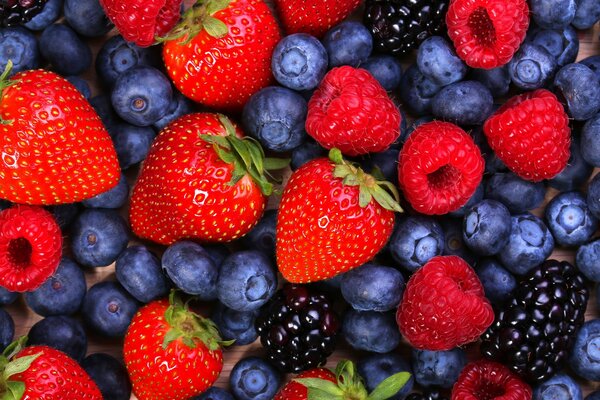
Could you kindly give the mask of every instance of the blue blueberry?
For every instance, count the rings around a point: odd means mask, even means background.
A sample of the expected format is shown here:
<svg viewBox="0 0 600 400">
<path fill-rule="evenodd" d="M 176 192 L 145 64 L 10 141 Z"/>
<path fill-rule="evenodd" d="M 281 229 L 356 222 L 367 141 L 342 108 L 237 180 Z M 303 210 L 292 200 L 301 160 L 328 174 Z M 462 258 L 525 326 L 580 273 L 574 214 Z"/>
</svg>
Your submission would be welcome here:
<svg viewBox="0 0 600 400">
<path fill-rule="evenodd" d="M 533 20 L 539 27 L 547 29 L 564 29 L 574 20 L 577 6 L 575 0 L 530 0 L 529 2 L 531 16 Z"/>
<path fill-rule="evenodd" d="M 587 66 L 595 73 L 599 80 L 600 78 L 600 55 L 593 55 L 579 61 L 579 63 L 580 63 Z"/>
<path fill-rule="evenodd" d="M 399 345 L 401 337 L 399 331 L 394 312 L 387 312 L 383 313 L 372 311 L 359 311 L 349 308 L 344 315 L 341 331 L 347 343 L 355 349 L 379 353 L 386 353 L 392 351 Z"/>
<path fill-rule="evenodd" d="M 54 217 L 61 230 L 64 230 L 71 225 L 71 224 L 79 214 L 81 207 L 80 203 L 68 203 L 66 204 L 62 204 L 50 206 L 46 206 L 46 208 Z"/>
<path fill-rule="evenodd" d="M 116 277 L 119 282 L 134 298 L 143 303 L 148 303 L 152 301 L 168 295 L 170 287 L 169 283 L 163 272 L 160 261 L 157 256 L 146 247 L 142 245 L 135 245 L 127 248 L 118 258 L 115 265 Z"/>
<path fill-rule="evenodd" d="M 89 85 L 86 80 L 80 77 L 76 76 L 69 76 L 65 78 L 85 97 L 83 98 L 89 99 L 91 96 L 91 89 Z"/>
<path fill-rule="evenodd" d="M 577 249 L 576 256 L 576 264 L 578 268 L 585 276 L 588 280 L 595 282 L 600 282 L 600 241 L 598 239 L 582 245 Z"/>
<path fill-rule="evenodd" d="M 228 392 L 224 389 L 213 386 L 206 391 L 202 394 L 194 397 L 189 400 L 235 400 L 233 396 Z"/>
<path fill-rule="evenodd" d="M 454 122 L 460 125 L 478 125 L 483 123 L 493 112 L 493 98 L 489 90 L 484 85 L 477 81 L 463 81 L 447 85 L 437 93 L 432 101 L 432 111 L 434 116 L 446 120 Z"/>
<path fill-rule="evenodd" d="M 153 124 L 154 129 L 158 131 L 162 130 L 165 127 L 172 122 L 184 115 L 192 113 L 194 110 L 194 106 L 192 101 L 179 92 L 175 90 L 173 97 L 169 110 L 164 116 Z"/>
<path fill-rule="evenodd" d="M 576 191 L 560 193 L 551 200 L 546 207 L 545 214 L 547 224 L 557 244 L 562 246 L 571 247 L 579 246 L 587 242 L 598 228 L 598 219 L 590 212 L 583 194 Z"/>
<path fill-rule="evenodd" d="M 511 217 L 512 223 L 510 238 L 507 244 L 499 254 L 499 258 L 506 269 L 515 274 L 521 275 L 525 274 L 533 268 L 539 265 L 550 256 L 554 248 L 554 239 L 551 232 L 541 219 L 531 214 L 522 214 Z"/>
<path fill-rule="evenodd" d="M 570 116 L 576 120 L 587 120 L 600 111 L 600 80 L 590 68 L 580 63 L 572 63 L 561 68 L 556 75 L 554 82 L 556 91 L 560 99 L 566 102 L 566 108 Z"/>
<path fill-rule="evenodd" d="M 585 322 L 577 333 L 573 347 L 570 356 L 569 363 L 573 371 L 580 377 L 593 381 L 600 381 L 600 319 L 596 319 Z"/>
<path fill-rule="evenodd" d="M 13 64 L 11 75 L 23 71 L 38 68 L 40 63 L 40 54 L 36 37 L 33 33 L 22 27 L 16 26 L 17 27 L 0 28 L 0 71 L 4 71 L 9 60 L 11 60 Z"/>
<path fill-rule="evenodd" d="M 496 254 L 507 244 L 509 238 L 511 227 L 511 216 L 509 211 L 502 203 L 490 199 L 486 199 L 474 206 L 465 214 L 463 222 L 463 238 L 467 246 L 474 252 L 479 255 L 488 256 Z"/>
<path fill-rule="evenodd" d="M 71 240 L 73 255 L 76 261 L 85 266 L 92 267 L 100 267 L 107 266 L 113 263 L 126 247 L 129 240 L 128 228 L 125 221 L 116 210 L 104 209 L 85 209 L 78 217 L 73 224 L 71 231 Z"/>
<path fill-rule="evenodd" d="M 411 376 L 404 386 L 397 394 L 390 398 L 390 400 L 402 400 L 411 392 L 414 384 L 414 376 L 410 364 L 398 354 L 393 352 L 382 354 L 370 354 L 360 359 L 357 364 L 357 370 L 359 374 L 364 380 L 365 386 L 370 393 L 385 379 L 397 373 L 404 372 L 410 372 Z"/>
<path fill-rule="evenodd" d="M 545 48 L 555 59 L 559 67 L 575 61 L 579 50 L 579 40 L 577 36 L 577 33 L 573 27 L 569 26 L 567 28 L 559 30 L 539 29 L 532 29 L 528 34 L 526 41 Z"/>
<path fill-rule="evenodd" d="M 484 197 L 485 191 L 485 182 L 483 179 L 477 187 L 474 193 L 469 199 L 465 205 L 458 209 L 447 214 L 448 216 L 458 218 L 463 218 L 466 213 L 475 205 L 482 201 Z"/>
<path fill-rule="evenodd" d="M 397 182 L 398 172 L 398 159 L 400 150 L 396 148 L 391 147 L 383 152 L 369 154 L 364 156 L 362 164 L 366 172 L 373 173 L 373 169 L 377 169 L 382 173 L 385 180 L 392 182 Z"/>
<path fill-rule="evenodd" d="M 362 23 L 354 21 L 345 21 L 330 29 L 323 38 L 323 44 L 329 56 L 329 68 L 332 68 L 347 65 L 357 67 L 367 60 L 371 53 L 373 48 L 373 39 L 371 34 L 367 28 Z"/>
<path fill-rule="evenodd" d="M 126 123 L 119 123 L 114 127 L 112 135 L 114 145 L 121 169 L 125 170 L 139 163 L 145 159 L 150 149 L 152 143 L 157 134 L 152 127 L 144 126 L 138 126 Z"/>
<path fill-rule="evenodd" d="M 600 400 L 600 389 L 599 391 L 595 391 L 591 393 L 587 396 L 586 395 L 585 400 Z"/>
<path fill-rule="evenodd" d="M 460 348 L 456 348 L 451 350 L 445 351 L 412 350 L 412 367 L 416 382 L 423 387 L 429 387 L 433 386 L 445 388 L 450 388 L 457 380 L 460 373 L 467 362 L 466 353 Z"/>
<path fill-rule="evenodd" d="M 245 311 L 237 311 L 229 308 L 219 302 L 213 311 L 211 319 L 217 326 L 223 340 L 235 340 L 234 345 L 246 345 L 254 342 L 258 336 L 255 326 L 255 320 L 258 314 L 259 310 Z"/>
<path fill-rule="evenodd" d="M 596 174 L 593 179 L 589 182 L 586 200 L 589 209 L 593 215 L 600 219 L 600 174 Z"/>
<path fill-rule="evenodd" d="M 273 366 L 263 359 L 256 357 L 247 357 L 237 362 L 231 371 L 229 381 L 231 390 L 237 400 L 269 400 L 273 399 L 279 388 L 281 377 L 279 373 Z"/>
<path fill-rule="evenodd" d="M 388 245 L 391 254 L 394 260 L 402 267 L 411 272 L 413 272 L 423 265 L 433 257 L 442 254 L 444 249 L 444 234 L 440 225 L 432 218 L 421 216 L 408 216 L 399 221 L 396 227 Z"/>
<path fill-rule="evenodd" d="M 277 286 L 277 276 L 271 261 L 262 252 L 250 250 L 251 251 L 241 251 L 232 254 L 222 263 L 217 283 L 217 295 L 220 301 L 228 307 L 238 311 L 248 311 L 258 309 L 268 301 L 274 294 Z"/>
<path fill-rule="evenodd" d="M 386 91 L 394 91 L 400 84 L 402 76 L 402 66 L 399 60 L 393 56 L 385 55 L 375 55 L 368 58 L 365 62 L 360 65 L 360 67 L 370 72 Z"/>
<path fill-rule="evenodd" d="M 547 181 L 548 185 L 560 191 L 570 191 L 578 188 L 588 181 L 593 171 L 593 166 L 587 163 L 583 157 L 581 152 L 580 137 L 572 134 L 570 148 L 570 157 L 566 167 L 557 175 L 553 178 Z"/>
<path fill-rule="evenodd" d="M 600 167 L 600 112 L 587 121 L 584 126 L 581 133 L 581 142 L 580 144 L 581 154 L 585 161 L 595 167 Z"/>
<path fill-rule="evenodd" d="M 203 246 L 208 255 L 216 266 L 220 267 L 224 260 L 231 254 L 231 250 L 226 246 L 222 244 L 207 244 Z"/>
<path fill-rule="evenodd" d="M 55 71 L 62 75 L 79 75 L 88 69 L 92 62 L 92 53 L 90 48 L 69 26 L 62 24 L 53 24 L 46 28 L 42 33 L 39 40 L 39 46 L 41 53 L 45 59 L 49 61 Z"/>
<path fill-rule="evenodd" d="M 476 271 L 484 288 L 486 297 L 494 304 L 500 304 L 509 299 L 513 290 L 517 287 L 517 282 L 514 275 L 493 258 L 484 258 L 477 266 Z"/>
<path fill-rule="evenodd" d="M 466 75 L 468 70 L 466 64 L 457 56 L 453 46 L 449 41 L 440 36 L 432 36 L 422 42 L 418 49 L 417 56 L 417 65 L 422 74 L 438 85 L 442 86 L 446 86 L 462 80 Z"/>
<path fill-rule="evenodd" d="M 49 316 L 39 321 L 33 325 L 28 334 L 28 345 L 45 345 L 60 350 L 79 362 L 83 360 L 86 354 L 88 342 L 83 326 L 79 321 L 71 317 L 65 316 Z"/>
<path fill-rule="evenodd" d="M 85 297 L 82 309 L 82 315 L 87 326 L 94 332 L 107 337 L 123 337 L 133 317 L 139 308 L 140 304 L 117 282 L 106 281 L 95 284 L 91 287 Z"/>
<path fill-rule="evenodd" d="M 576 0 L 577 7 L 574 19 L 573 19 L 572 23 L 574 27 L 580 30 L 591 29 L 600 19 L 600 3 L 596 0 Z"/>
<path fill-rule="evenodd" d="M 470 79 L 480 82 L 489 90 L 493 97 L 501 97 L 506 95 L 510 88 L 511 79 L 507 65 L 491 69 L 473 69 L 470 74 Z"/>
<path fill-rule="evenodd" d="M 87 288 L 84 273 L 74 261 L 68 258 L 63 257 L 55 273 L 48 279 L 37 289 L 33 291 L 25 293 L 25 299 L 29 307 L 38 314 L 43 316 L 62 315 L 70 315 L 76 313 L 81 307 Z"/>
<path fill-rule="evenodd" d="M 489 144 L 481 126 L 475 127 L 471 132 L 474 141 L 480 149 L 481 153 L 484 158 L 485 162 L 485 174 L 494 174 L 498 172 L 504 172 L 509 171 L 507 167 L 497 156 L 492 150 Z"/>
<path fill-rule="evenodd" d="M 1 286 L 0 287 L 0 306 L 10 305 L 16 301 L 20 293 L 16 292 L 12 292 Z"/>
<path fill-rule="evenodd" d="M 472 253 L 470 249 L 466 245 L 463 238 L 463 227 L 462 218 L 444 218 L 439 221 L 444 233 L 444 246 L 443 255 L 455 255 L 460 257 L 470 265 L 474 265 L 477 259 L 476 255 Z"/>
<path fill-rule="evenodd" d="M 202 300 L 213 300 L 217 298 L 216 286 L 219 270 L 202 246 L 194 242 L 184 240 L 175 243 L 169 246 L 163 254 L 162 259 L 162 267 L 168 277 L 172 280 L 176 287 L 189 294 L 195 295 Z"/>
<path fill-rule="evenodd" d="M 340 286 L 343 297 L 354 309 L 361 311 L 376 311 L 380 312 L 389 311 L 397 308 L 402 298 L 405 282 L 403 276 L 398 270 L 391 267 L 373 264 L 365 264 L 344 274 Z"/>
<path fill-rule="evenodd" d="M 96 384 L 102 394 L 103 398 L 113 400 L 129 400 L 131 395 L 132 387 L 127 371 L 123 363 L 108 354 L 100 353 L 95 353 L 87 357 L 81 362 L 81 366 Z"/>
<path fill-rule="evenodd" d="M 544 200 L 546 191 L 543 181 L 536 183 L 524 180 L 511 172 L 507 173 L 495 173 L 487 180 L 485 198 L 492 199 L 501 202 L 513 213 L 522 213 L 536 208 L 540 206 Z"/>
<path fill-rule="evenodd" d="M 13 341 L 15 330 L 14 322 L 10 314 L 4 310 L 5 309 L 0 308 L 0 352 L 3 352 L 6 347 Z"/>
<path fill-rule="evenodd" d="M 63 0 L 48 0 L 44 6 L 43 10 L 29 21 L 24 26 L 30 30 L 37 31 L 41 31 L 52 24 L 57 21 L 61 14 L 63 6 Z"/>
<path fill-rule="evenodd" d="M 129 123 L 140 126 L 150 126 L 166 115 L 172 102 L 173 92 L 169 79 L 160 71 L 150 66 L 137 66 L 127 70 L 120 75 L 115 83 L 111 97 L 113 108 L 120 117 Z"/>
<path fill-rule="evenodd" d="M 431 114 L 432 110 L 432 103 L 434 96 L 443 88 L 436 84 L 430 79 L 424 76 L 419 70 L 417 64 L 412 64 L 405 72 L 402 78 L 400 86 L 400 96 L 402 100 L 415 116 L 419 117 Z"/>
<path fill-rule="evenodd" d="M 269 86 L 254 94 L 246 104 L 243 113 L 242 121 L 247 133 L 259 140 L 263 147 L 273 151 L 280 152 L 290 151 L 304 142 L 306 138 L 305 124 L 308 109 L 306 101 L 297 93 L 289 89 L 276 86 Z"/>
<path fill-rule="evenodd" d="M 261 251 L 263 253 L 270 256 L 275 256 L 275 241 L 277 218 L 277 209 L 267 210 L 256 226 L 242 239 L 248 249 Z"/>
<path fill-rule="evenodd" d="M 292 170 L 296 170 L 309 161 L 316 158 L 323 157 L 327 157 L 327 150 L 326 150 L 313 140 L 311 138 L 305 142 L 297 147 L 292 151 L 291 158 L 290 166 Z"/>
<path fill-rule="evenodd" d="M 126 203 L 129 195 L 129 185 L 125 176 L 121 173 L 120 179 L 117 185 L 111 189 L 94 197 L 82 201 L 83 205 L 89 208 L 109 208 L 113 209 L 120 208 Z"/>
<path fill-rule="evenodd" d="M 116 131 L 115 127 L 122 121 L 116 113 L 113 108 L 110 96 L 102 94 L 97 96 L 93 97 L 89 100 L 90 104 L 93 107 L 111 136 L 112 137 Z"/>
<path fill-rule="evenodd" d="M 534 391 L 532 400 L 583 400 L 583 395 L 581 389 L 578 383 L 569 376 L 563 373 L 561 373 L 554 376 L 553 377 L 537 386 Z"/>
<path fill-rule="evenodd" d="M 328 55 L 326 50 L 319 40 L 314 37 L 304 33 L 297 33 L 285 37 L 278 43 L 274 50 L 271 63 L 273 74 L 276 80 L 282 85 L 288 88 L 299 91 L 305 91 L 313 89 L 317 87 L 327 72 L 328 62 Z"/>
<path fill-rule="evenodd" d="M 532 90 L 544 87 L 551 81 L 558 67 L 556 59 L 544 47 L 531 43 L 524 43 L 513 57 L 508 66 L 510 76 L 514 85 L 523 90 Z"/>
<path fill-rule="evenodd" d="M 64 5 L 63 9 L 65 19 L 70 26 L 79 34 L 87 37 L 97 37 L 102 36 L 109 32 L 113 25 L 107 17 L 102 6 L 98 0 L 64 0 Z"/>
</svg>

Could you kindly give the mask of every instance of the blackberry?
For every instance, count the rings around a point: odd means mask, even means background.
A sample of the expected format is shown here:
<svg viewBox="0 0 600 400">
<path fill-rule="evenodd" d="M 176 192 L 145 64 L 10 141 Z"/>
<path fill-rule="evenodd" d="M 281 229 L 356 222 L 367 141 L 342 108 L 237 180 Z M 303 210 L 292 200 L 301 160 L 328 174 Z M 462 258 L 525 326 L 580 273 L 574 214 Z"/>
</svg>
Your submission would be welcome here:
<svg viewBox="0 0 600 400">
<path fill-rule="evenodd" d="M 364 17 L 364 22 L 373 35 L 374 49 L 379 52 L 397 55 L 402 55 L 416 48 L 428 37 L 441 33 L 445 25 L 445 17 L 448 7 L 449 0 L 367 0 Z"/>
<path fill-rule="evenodd" d="M 0 0 L 0 26 L 7 27 L 26 23 L 30 21 L 31 19 L 42 11 L 47 0 Z"/>
<path fill-rule="evenodd" d="M 332 304 L 325 294 L 310 289 L 306 286 L 300 285 L 286 284 L 261 311 L 256 321 L 256 328 L 262 344 L 266 349 L 269 360 L 282 371 L 296 373 L 322 365 L 326 362 L 326 358 L 333 353 L 340 324 L 338 315 L 332 310 Z"/>
<path fill-rule="evenodd" d="M 531 383 L 537 383 L 548 379 L 564 367 L 577 332 L 583 323 L 589 294 L 584 282 L 584 278 L 574 266 L 565 261 L 547 260 L 528 274 L 513 293 L 511 301 L 500 310 L 494 323 L 482 337 L 481 351 L 483 355 L 506 365 L 523 378 Z"/>
<path fill-rule="evenodd" d="M 415 393 L 411 394 L 405 399 L 408 400 L 448 400 L 448 398 L 444 396 L 442 396 L 439 392 L 435 391 L 432 392 L 419 393 Z"/>
</svg>

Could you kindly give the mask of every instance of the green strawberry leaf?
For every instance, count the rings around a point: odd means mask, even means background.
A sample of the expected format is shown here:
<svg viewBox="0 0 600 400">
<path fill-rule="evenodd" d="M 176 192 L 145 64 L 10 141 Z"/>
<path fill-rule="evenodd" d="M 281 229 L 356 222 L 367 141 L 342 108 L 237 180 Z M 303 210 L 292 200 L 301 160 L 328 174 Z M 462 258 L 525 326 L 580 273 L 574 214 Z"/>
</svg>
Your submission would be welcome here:
<svg viewBox="0 0 600 400">
<path fill-rule="evenodd" d="M 343 390 L 338 387 L 336 383 L 324 379 L 316 378 L 296 378 L 294 380 L 307 388 L 309 395 L 312 390 L 320 391 L 326 393 L 330 396 L 336 396 L 341 398 L 344 394 Z"/>
<path fill-rule="evenodd" d="M 263 161 L 263 165 L 265 170 L 279 170 L 287 167 L 289 164 L 291 160 L 289 159 L 269 158 L 265 158 Z"/>
<path fill-rule="evenodd" d="M 207 33 L 211 36 L 215 38 L 220 38 L 228 34 L 228 28 L 226 24 L 220 20 L 211 16 L 206 16 L 203 22 L 203 26 Z"/>
<path fill-rule="evenodd" d="M 208 15 L 212 15 L 217 12 L 222 10 L 228 7 L 231 2 L 231 0 L 212 0 L 210 1 L 209 1 L 206 7 L 206 11 Z"/>
<path fill-rule="evenodd" d="M 178 330 L 174 329 L 170 329 L 166 334 L 163 341 L 162 346 L 163 350 L 167 348 L 169 344 L 181 337 L 181 333 Z"/>
<path fill-rule="evenodd" d="M 8 363 L 5 368 L 3 374 L 4 378 L 8 379 L 10 377 L 17 374 L 24 372 L 29 369 L 29 368 L 34 361 L 42 355 L 42 352 L 34 355 L 22 357 L 15 359 Z"/>
<path fill-rule="evenodd" d="M 400 372 L 389 377 L 382 381 L 373 391 L 367 398 L 366 400 L 384 400 L 388 399 L 392 397 L 401 390 L 410 378 L 411 374 L 407 372 Z"/>
<path fill-rule="evenodd" d="M 6 384 L 6 392 L 1 396 L 0 400 L 20 400 L 23 398 L 26 388 L 25 382 L 13 381 L 8 381 Z"/>
<path fill-rule="evenodd" d="M 264 174 L 264 154 L 261 147 L 257 146 L 253 143 L 248 142 L 247 148 L 253 164 L 260 175 Z"/>
<path fill-rule="evenodd" d="M 233 149 L 237 154 L 238 157 L 242 160 L 244 164 L 246 169 L 249 170 L 252 166 L 252 159 L 249 149 L 248 151 L 247 141 L 241 140 L 234 136 L 228 136 L 229 141 Z"/>
<path fill-rule="evenodd" d="M 371 194 L 369 189 L 364 187 L 363 185 L 360 186 L 359 195 L 359 206 L 363 208 L 368 206 L 371 201 L 373 197 Z"/>
<path fill-rule="evenodd" d="M 342 399 L 342 397 L 337 396 L 333 396 L 329 393 L 325 391 L 313 388 L 307 390 L 307 400 L 332 400 L 337 398 Z"/>
</svg>

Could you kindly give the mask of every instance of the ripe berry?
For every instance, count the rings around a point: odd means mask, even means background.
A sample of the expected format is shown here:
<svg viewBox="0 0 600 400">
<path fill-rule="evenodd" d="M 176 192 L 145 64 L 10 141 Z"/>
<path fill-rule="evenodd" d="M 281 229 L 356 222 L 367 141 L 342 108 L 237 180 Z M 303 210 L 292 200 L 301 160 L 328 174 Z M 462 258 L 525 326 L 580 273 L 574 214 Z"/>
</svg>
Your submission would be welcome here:
<svg viewBox="0 0 600 400">
<path fill-rule="evenodd" d="M 532 397 L 532 391 L 529 386 L 507 368 L 501 364 L 486 360 L 479 360 L 469 364 L 464 368 L 452 390 L 452 400 L 463 400 L 467 399 L 488 400 L 496 399 L 500 398 L 504 400 L 530 400 Z"/>
</svg>

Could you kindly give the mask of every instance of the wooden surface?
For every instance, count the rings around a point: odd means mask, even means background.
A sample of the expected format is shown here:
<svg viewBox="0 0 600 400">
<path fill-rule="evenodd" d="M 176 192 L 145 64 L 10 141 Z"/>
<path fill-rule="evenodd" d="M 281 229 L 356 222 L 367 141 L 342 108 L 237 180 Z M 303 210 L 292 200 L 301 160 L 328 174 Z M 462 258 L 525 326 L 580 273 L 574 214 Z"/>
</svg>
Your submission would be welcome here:
<svg viewBox="0 0 600 400">
<path fill-rule="evenodd" d="M 224 355 L 225 365 L 216 386 L 227 387 L 229 375 L 232 368 L 239 359 L 252 355 L 262 355 L 261 345 L 257 342 L 246 346 L 234 346 L 226 350 Z M 42 318 L 26 307 L 24 300 L 21 296 L 18 301 L 6 309 L 13 316 L 16 326 L 16 335 L 26 335 L 32 325 Z M 600 42 L 599 38 L 600 28 L 597 24 L 593 30 L 579 32 L 580 44 L 579 60 L 590 55 L 600 54 Z M 91 334 L 89 338 L 88 354 L 99 352 L 106 352 L 122 360 L 121 348 L 122 340 L 109 340 L 95 336 Z M 105 268 L 85 269 L 85 273 L 88 287 L 98 282 L 106 280 L 115 280 L 114 265 Z M 356 358 L 361 354 L 340 343 L 339 349 L 329 359 L 328 366 L 334 366 L 341 358 Z M 551 257 L 573 261 L 573 253 L 564 249 L 557 248 Z M 89 81 L 95 94 L 100 93 L 95 81 L 95 74 L 93 69 L 83 76 Z M 594 301 L 590 301 L 587 313 L 587 319 L 600 317 Z M 600 383 L 580 382 L 586 394 L 595 389 L 600 389 Z M 466 346 L 470 358 L 478 358 L 477 345 Z M 96 52 L 105 39 L 95 39 L 90 43 Z M 410 350 L 406 343 L 402 343 L 398 350 L 408 356 Z M 557 192 L 549 188 L 546 201 L 553 197 Z M 135 170 L 129 177 L 132 183 L 135 178 Z M 194 0 L 186 0 L 187 5 L 191 4 Z M 272 205 L 276 204 L 277 199 L 272 199 Z M 535 211 L 539 215 L 542 209 Z"/>
</svg>

